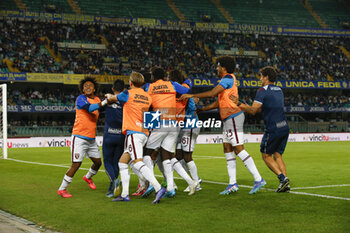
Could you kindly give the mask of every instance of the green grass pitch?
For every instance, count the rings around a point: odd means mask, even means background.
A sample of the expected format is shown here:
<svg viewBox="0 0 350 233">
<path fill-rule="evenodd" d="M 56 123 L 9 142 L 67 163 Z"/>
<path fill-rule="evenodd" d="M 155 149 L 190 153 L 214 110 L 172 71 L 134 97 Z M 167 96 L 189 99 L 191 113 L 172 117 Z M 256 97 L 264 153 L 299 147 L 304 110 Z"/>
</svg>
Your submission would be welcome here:
<svg viewBox="0 0 350 233">
<path fill-rule="evenodd" d="M 311 142 L 309 143 L 288 143 L 284 157 L 287 167 L 287 172 L 291 182 L 292 193 L 277 193 L 273 191 L 278 185 L 278 179 L 266 166 L 261 158 L 258 144 L 246 144 L 246 149 L 253 157 L 259 171 L 267 182 L 266 188 L 253 195 L 248 194 L 253 183 L 252 177 L 241 161 L 237 158 L 237 177 L 240 190 L 236 193 L 226 196 L 220 196 L 219 192 L 225 189 L 228 178 L 222 145 L 197 145 L 194 154 L 194 159 L 197 165 L 199 175 L 203 181 L 202 186 L 203 190 L 192 196 L 182 192 L 187 186 L 185 181 L 178 179 L 174 180 L 179 188 L 175 198 L 164 198 L 159 205 L 152 205 L 153 195 L 145 199 L 133 196 L 130 203 L 115 203 L 105 196 L 109 182 L 105 172 L 99 172 L 94 178 L 97 189 L 92 191 L 82 179 L 87 170 L 79 170 L 68 188 L 73 197 L 69 199 L 60 198 L 56 192 L 70 163 L 70 155 L 69 148 L 41 148 L 9 149 L 9 160 L 0 159 L 0 209 L 4 210 L 48 228 L 63 232 L 231 232 L 350 232 L 350 142 Z M 131 175 L 130 194 L 136 189 L 138 180 L 135 175 Z M 82 168 L 89 168 L 91 161 L 85 158 Z M 28 161 L 34 163 L 24 163 L 19 161 Z M 331 185 L 334 187 L 318 187 Z M 155 172 L 159 174 L 158 167 Z M 163 180 L 158 176 L 158 181 Z"/>
</svg>

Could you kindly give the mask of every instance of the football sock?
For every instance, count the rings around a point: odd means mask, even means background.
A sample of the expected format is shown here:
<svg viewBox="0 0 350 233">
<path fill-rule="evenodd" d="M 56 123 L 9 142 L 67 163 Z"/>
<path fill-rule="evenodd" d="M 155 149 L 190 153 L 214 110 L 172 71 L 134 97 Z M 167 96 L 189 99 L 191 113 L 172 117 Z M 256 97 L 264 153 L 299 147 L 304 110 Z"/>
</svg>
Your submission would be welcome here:
<svg viewBox="0 0 350 233">
<path fill-rule="evenodd" d="M 242 160 L 244 164 L 252 175 L 253 175 L 255 181 L 261 181 L 262 178 L 261 177 L 256 167 L 253 159 L 248 153 L 246 150 L 242 150 L 237 156 Z"/>
<path fill-rule="evenodd" d="M 199 179 L 196 165 L 194 161 L 193 160 L 189 162 L 188 162 L 186 167 L 187 167 L 190 173 L 193 180 L 198 181 L 199 181 Z"/>
<path fill-rule="evenodd" d="M 143 157 L 143 161 L 150 170 L 154 176 L 154 170 L 153 172 L 154 167 L 154 163 L 152 159 L 151 160 L 151 156 L 148 155 L 147 157 L 147 155 Z"/>
<path fill-rule="evenodd" d="M 119 163 L 120 174 L 122 185 L 122 191 L 121 196 L 123 197 L 127 197 L 125 196 L 129 195 L 129 187 L 130 175 L 128 167 L 128 165 L 124 163 Z"/>
<path fill-rule="evenodd" d="M 166 177 L 167 183 L 167 190 L 170 191 L 174 189 L 173 171 L 172 168 L 171 161 L 168 159 L 163 161 L 164 172 Z"/>
<path fill-rule="evenodd" d="M 229 178 L 229 184 L 235 184 L 237 182 L 236 179 L 236 157 L 234 153 L 235 152 L 228 152 L 230 153 L 225 153 L 226 158 L 227 162 L 227 167 Z"/>
<path fill-rule="evenodd" d="M 60 188 L 59 186 L 59 190 L 65 190 L 72 181 L 72 177 L 70 177 L 66 175 L 65 175 L 62 182 Z"/>
<path fill-rule="evenodd" d="M 146 180 L 144 176 L 139 172 L 140 171 L 136 169 L 132 160 L 129 163 L 129 165 L 132 171 L 137 175 L 139 180 L 139 184 L 142 186 L 145 186 L 146 184 L 146 182 L 145 184 Z"/>
<path fill-rule="evenodd" d="M 144 162 L 140 161 L 134 164 L 134 165 L 137 170 L 139 170 L 142 175 L 152 184 L 156 191 L 156 192 L 160 190 L 161 189 L 161 185 L 159 183 L 156 179 L 154 175 L 150 170 L 145 164 Z"/>
<path fill-rule="evenodd" d="M 176 158 L 172 158 L 171 161 L 171 163 L 174 169 L 189 185 L 193 183 L 193 181 Z"/>
<path fill-rule="evenodd" d="M 179 161 L 187 173 L 191 173 L 190 172 L 188 165 L 184 159 L 182 159 Z"/>
<path fill-rule="evenodd" d="M 92 169 L 91 167 L 86 175 L 85 175 L 87 179 L 91 179 L 93 176 L 97 174 L 97 171 Z"/>
<path fill-rule="evenodd" d="M 163 175 L 164 179 L 166 180 L 166 175 L 165 177 L 164 168 L 162 162 L 160 158 L 157 158 L 156 161 L 156 163 L 159 169 Z"/>
<path fill-rule="evenodd" d="M 278 177 L 281 183 L 285 178 L 285 177 L 283 173 L 282 172 L 279 176 L 278 174 Z"/>
</svg>

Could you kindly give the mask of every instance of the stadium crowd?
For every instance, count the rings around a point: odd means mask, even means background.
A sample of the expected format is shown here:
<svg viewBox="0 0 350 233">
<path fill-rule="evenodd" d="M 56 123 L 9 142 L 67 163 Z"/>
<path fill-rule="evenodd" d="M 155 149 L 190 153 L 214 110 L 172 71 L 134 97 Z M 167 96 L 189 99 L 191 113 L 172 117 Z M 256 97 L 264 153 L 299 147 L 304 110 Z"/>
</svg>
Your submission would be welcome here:
<svg viewBox="0 0 350 233">
<path fill-rule="evenodd" d="M 9 89 L 9 105 L 60 105 L 73 106 L 76 98 L 79 94 L 77 90 L 68 90 L 63 89 L 47 90 L 39 91 L 35 89 L 29 88 L 28 90 L 22 91 L 16 89 L 14 90 Z M 307 93 L 285 92 L 285 106 L 306 106 L 321 107 L 325 106 L 332 107 L 350 107 L 350 98 L 345 95 L 332 95 L 318 96 L 313 93 Z M 240 99 L 244 102 L 248 104 L 252 104 L 256 93 L 256 89 L 240 89 Z M 207 105 L 213 102 L 213 99 L 200 99 L 198 105 L 203 106 Z M 105 92 L 106 93 L 110 91 L 101 88 L 98 94 L 99 96 L 103 97 Z M 199 91 L 202 89 L 197 89 L 195 90 Z"/>
<path fill-rule="evenodd" d="M 54 22 L 24 22 L 13 20 L 0 20 L 1 29 L 0 36 L 0 60 L 7 58 L 14 62 L 14 67 L 23 72 L 73 73 L 96 74 L 128 74 L 133 70 L 143 72 L 156 64 L 169 70 L 175 68 L 181 69 L 188 77 L 217 77 L 214 59 L 217 49 L 228 50 L 235 48 L 241 51 L 258 51 L 260 56 L 256 57 L 237 56 L 236 78 L 255 78 L 260 68 L 269 65 L 275 66 L 280 72 L 279 79 L 296 80 L 346 80 L 345 76 L 350 70 L 350 64 L 347 58 L 338 47 L 342 45 L 346 48 L 350 49 L 350 42 L 345 38 L 314 38 L 283 36 L 272 36 L 253 34 L 234 34 L 209 31 L 179 30 L 158 30 L 140 27 L 125 27 L 97 24 L 65 24 Z M 107 49 L 97 50 L 59 48 L 57 42 L 93 43 L 98 44 L 103 43 L 103 37 L 108 42 Z M 60 55 L 64 60 L 60 63 L 56 62 L 53 56 L 42 47 L 48 44 L 56 55 Z M 8 71 L 3 61 L 0 65 L 1 72 Z"/>
<path fill-rule="evenodd" d="M 62 89 L 39 91 L 35 89 L 29 88 L 28 90 L 24 91 L 17 90 L 13 90 L 9 89 L 8 94 L 8 101 L 9 105 L 66 105 L 73 106 L 76 98 L 78 95 L 78 91 L 61 90 Z"/>
</svg>

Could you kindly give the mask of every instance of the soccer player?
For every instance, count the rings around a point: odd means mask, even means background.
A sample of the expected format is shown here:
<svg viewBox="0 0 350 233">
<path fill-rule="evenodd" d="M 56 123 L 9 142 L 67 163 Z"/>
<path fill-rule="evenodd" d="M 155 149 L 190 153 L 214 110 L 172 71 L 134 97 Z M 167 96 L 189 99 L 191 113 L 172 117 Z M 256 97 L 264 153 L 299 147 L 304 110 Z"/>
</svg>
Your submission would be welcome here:
<svg viewBox="0 0 350 233">
<path fill-rule="evenodd" d="M 237 97 L 230 97 L 236 103 L 239 108 L 248 113 L 254 115 L 258 112 L 262 112 L 263 117 L 266 128 L 261 142 L 260 149 L 264 161 L 269 168 L 277 175 L 280 182 L 276 192 L 290 192 L 289 180 L 286 173 L 286 167 L 282 157 L 284 151 L 289 137 L 289 128 L 284 110 L 284 96 L 281 88 L 274 85 L 277 77 L 277 71 L 272 67 L 268 66 L 260 69 L 260 78 L 263 87 L 258 90 L 252 106 L 240 103 Z"/>
<path fill-rule="evenodd" d="M 114 102 L 118 101 L 123 103 L 123 123 L 122 130 L 126 137 L 124 147 L 124 152 L 119 161 L 120 174 L 122 183 L 122 191 L 121 195 L 112 201 L 130 201 L 129 194 L 129 186 L 130 176 L 128 166 L 129 161 L 133 160 L 133 165 L 152 185 L 156 191 L 156 198 L 152 203 L 154 204 L 159 203 L 161 198 L 165 195 L 166 189 L 159 184 L 154 175 L 147 166 L 143 163 L 143 148 L 147 141 L 148 132 L 149 131 L 143 128 L 143 112 L 148 111 L 152 101 L 151 96 L 144 91 L 141 87 L 144 83 L 144 79 L 143 75 L 137 72 L 132 72 L 129 79 L 130 89 L 123 92 L 118 95 L 107 94 L 106 96 L 109 102 Z"/>
<path fill-rule="evenodd" d="M 196 186 L 197 188 L 198 183 L 191 179 L 181 165 L 176 159 L 174 154 L 179 130 L 178 128 L 173 126 L 176 121 L 176 93 L 183 94 L 187 93 L 192 85 L 190 80 L 186 80 L 185 83 L 189 87 L 185 87 L 176 82 L 168 81 L 164 70 L 159 67 L 153 67 L 151 71 L 153 83 L 144 85 L 145 91 L 149 93 L 152 98 L 152 103 L 153 111 L 159 111 L 161 114 L 161 128 L 152 130 L 146 145 L 146 151 L 144 159 L 146 165 L 153 171 L 154 161 L 156 158 L 151 159 L 151 155 L 154 150 L 160 148 L 161 155 L 163 162 L 164 171 L 167 181 L 167 197 L 173 197 L 175 194 L 172 166 L 178 172 L 180 176 L 184 178 L 191 188 L 189 195 L 194 194 Z M 146 197 L 153 191 L 153 188 L 150 184 L 143 196 Z"/>
<path fill-rule="evenodd" d="M 188 94 L 182 95 L 180 99 L 184 99 L 193 97 L 204 98 L 213 98 L 218 96 L 218 100 L 196 112 L 204 111 L 216 108 L 219 108 L 220 115 L 223 122 L 223 135 L 224 141 L 223 145 L 226 158 L 229 177 L 229 184 L 225 190 L 220 193 L 222 195 L 227 195 L 231 193 L 236 192 L 239 190 L 236 180 L 236 155 L 241 159 L 254 178 L 255 182 L 253 188 L 248 194 L 254 194 L 266 184 L 265 180 L 261 177 L 256 167 L 253 159 L 244 148 L 243 127 L 245 117 L 243 111 L 234 103 L 230 99 L 231 95 L 238 97 L 237 81 L 235 75 L 233 74 L 236 64 L 234 57 L 228 56 L 222 56 L 217 58 L 217 68 L 218 74 L 221 78 L 221 80 L 217 86 L 211 90 L 206 92 L 195 94 Z"/>
<path fill-rule="evenodd" d="M 92 178 L 98 171 L 101 165 L 101 157 L 98 145 L 95 140 L 97 126 L 96 125 L 99 114 L 98 108 L 99 109 L 107 104 L 107 99 L 101 102 L 100 98 L 95 95 L 98 85 L 95 79 L 90 77 L 86 77 L 80 81 L 79 88 L 82 94 L 77 97 L 76 104 L 76 115 L 72 133 L 71 156 L 72 164 L 63 179 L 62 183 L 57 192 L 61 196 L 65 198 L 73 197 L 65 190 L 71 182 L 74 175 L 81 165 L 84 156 L 89 157 L 93 163 L 87 174 L 83 178 L 89 185 L 89 187 L 93 190 L 97 188 L 93 182 Z"/>
<path fill-rule="evenodd" d="M 192 155 L 197 138 L 199 134 L 200 128 L 196 128 L 194 122 L 194 127 L 191 125 L 186 125 L 186 122 L 198 121 L 198 117 L 196 113 L 196 106 L 195 101 L 191 98 L 184 100 L 179 100 L 179 93 L 176 99 L 176 107 L 177 111 L 176 114 L 176 118 L 178 122 L 183 121 L 185 124 L 183 128 L 181 128 L 177 141 L 176 154 L 176 158 L 189 173 L 190 173 L 193 180 L 199 183 L 201 182 L 198 176 L 197 167 L 195 163 L 192 158 Z M 170 80 L 175 81 L 179 83 L 183 83 L 184 79 L 183 74 L 178 70 L 172 70 L 169 74 Z M 190 192 L 190 187 L 189 185 L 183 192 Z M 197 191 L 201 190 L 200 183 L 195 190 Z M 187 86 L 187 83 L 182 85 Z"/>
<path fill-rule="evenodd" d="M 110 184 L 106 196 L 110 197 L 114 196 L 113 191 L 118 186 L 119 182 L 118 178 L 119 174 L 119 168 L 118 163 L 121 156 L 123 152 L 124 146 L 124 136 L 122 133 L 123 111 L 123 105 L 118 101 L 116 102 L 105 106 L 105 123 L 102 148 L 103 154 L 103 160 L 105 169 L 107 175 L 110 180 Z M 112 91 L 116 96 L 124 90 L 124 82 L 121 80 L 115 80 L 113 84 Z"/>
</svg>

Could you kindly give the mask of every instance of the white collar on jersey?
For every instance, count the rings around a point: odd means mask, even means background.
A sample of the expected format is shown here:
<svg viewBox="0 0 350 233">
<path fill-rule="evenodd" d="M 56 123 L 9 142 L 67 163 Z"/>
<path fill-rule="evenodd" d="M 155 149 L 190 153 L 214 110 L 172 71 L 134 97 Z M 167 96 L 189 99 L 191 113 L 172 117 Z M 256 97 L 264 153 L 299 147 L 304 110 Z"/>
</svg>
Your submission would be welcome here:
<svg viewBox="0 0 350 233">
<path fill-rule="evenodd" d="M 265 86 L 263 87 L 266 91 L 269 85 L 265 85 Z"/>
</svg>

